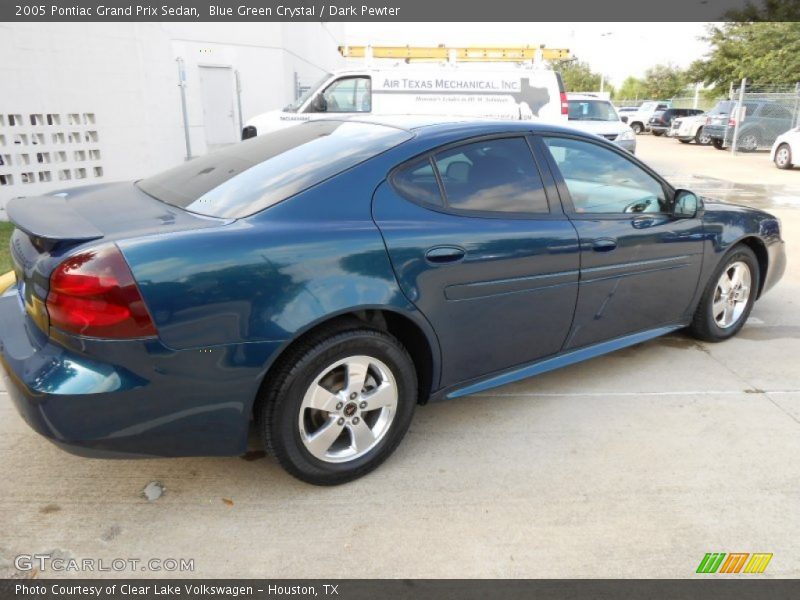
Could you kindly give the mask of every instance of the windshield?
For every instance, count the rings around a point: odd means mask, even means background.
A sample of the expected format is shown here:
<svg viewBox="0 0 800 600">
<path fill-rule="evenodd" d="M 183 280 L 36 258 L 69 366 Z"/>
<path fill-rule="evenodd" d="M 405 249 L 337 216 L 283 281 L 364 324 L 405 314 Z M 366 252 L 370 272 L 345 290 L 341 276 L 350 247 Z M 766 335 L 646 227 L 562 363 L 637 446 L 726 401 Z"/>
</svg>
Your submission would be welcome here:
<svg viewBox="0 0 800 600">
<path fill-rule="evenodd" d="M 165 203 L 207 216 L 226 218 L 239 218 L 253 214 L 311 187 L 411 138 L 409 131 L 383 125 L 329 120 L 317 120 L 286 128 L 239 143 L 182 164 L 169 170 L 138 182 L 137 186 L 147 194 Z"/>
<path fill-rule="evenodd" d="M 294 101 L 283 108 L 283 111 L 288 112 L 296 112 L 308 98 L 318 91 L 318 89 L 333 75 L 330 73 L 325 73 L 322 77 L 309 87 Z"/>
<path fill-rule="evenodd" d="M 569 100 L 568 120 L 592 121 L 618 121 L 619 119 L 616 111 L 611 103 L 603 100 Z"/>
</svg>

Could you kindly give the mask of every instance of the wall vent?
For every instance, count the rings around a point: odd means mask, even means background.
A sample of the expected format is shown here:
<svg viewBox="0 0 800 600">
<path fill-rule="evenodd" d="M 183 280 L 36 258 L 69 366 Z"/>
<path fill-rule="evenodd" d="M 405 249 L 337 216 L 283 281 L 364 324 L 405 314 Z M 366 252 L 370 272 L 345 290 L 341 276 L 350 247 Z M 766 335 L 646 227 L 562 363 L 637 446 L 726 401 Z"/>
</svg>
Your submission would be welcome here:
<svg viewBox="0 0 800 600">
<path fill-rule="evenodd" d="M 86 183 L 86 180 L 101 179 L 105 176 L 102 162 L 102 137 L 96 113 L 88 111 L 48 113 L 44 111 L 35 113 L 23 112 L 0 112 L 0 186 L 3 192 L 0 200 L 0 204 L 13 197 L 44 194 L 59 188 Z"/>
</svg>

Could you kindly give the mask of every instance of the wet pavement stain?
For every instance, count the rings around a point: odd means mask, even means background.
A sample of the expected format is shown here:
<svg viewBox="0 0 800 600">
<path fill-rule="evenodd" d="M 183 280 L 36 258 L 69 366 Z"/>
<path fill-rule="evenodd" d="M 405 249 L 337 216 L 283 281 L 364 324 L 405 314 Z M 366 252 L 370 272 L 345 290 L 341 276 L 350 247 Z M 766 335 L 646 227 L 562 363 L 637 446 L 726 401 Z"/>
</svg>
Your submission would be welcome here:
<svg viewBox="0 0 800 600">
<path fill-rule="evenodd" d="M 667 180 L 677 187 L 689 189 L 702 196 L 712 200 L 716 200 L 758 208 L 800 208 L 800 185 L 796 186 L 757 184 L 741 184 L 714 178 L 696 175 L 666 175 Z"/>
<path fill-rule="evenodd" d="M 116 525 L 113 525 L 105 532 L 101 536 L 101 540 L 107 542 L 111 541 L 117 537 L 122 531 L 120 527 Z"/>
<path fill-rule="evenodd" d="M 51 514 L 57 512 L 61 510 L 60 506 L 56 504 L 48 504 L 39 509 L 40 514 Z"/>
</svg>

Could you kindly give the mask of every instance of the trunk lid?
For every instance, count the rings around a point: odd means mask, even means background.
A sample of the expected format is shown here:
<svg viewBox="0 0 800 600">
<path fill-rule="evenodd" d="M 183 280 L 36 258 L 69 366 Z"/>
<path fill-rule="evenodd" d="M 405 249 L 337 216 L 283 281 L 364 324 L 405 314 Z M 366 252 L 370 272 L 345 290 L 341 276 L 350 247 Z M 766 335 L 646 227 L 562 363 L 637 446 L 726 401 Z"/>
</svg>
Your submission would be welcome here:
<svg viewBox="0 0 800 600">
<path fill-rule="evenodd" d="M 72 252 L 82 247 L 136 237 L 227 225 L 230 220 L 200 216 L 161 202 L 140 191 L 133 183 L 116 183 L 74 188 L 68 191 L 46 196 L 13 198 L 6 207 L 8 218 L 16 227 L 11 239 L 10 248 L 21 303 L 34 321 L 46 332 L 48 328 L 48 319 L 45 305 L 52 271 Z"/>
</svg>

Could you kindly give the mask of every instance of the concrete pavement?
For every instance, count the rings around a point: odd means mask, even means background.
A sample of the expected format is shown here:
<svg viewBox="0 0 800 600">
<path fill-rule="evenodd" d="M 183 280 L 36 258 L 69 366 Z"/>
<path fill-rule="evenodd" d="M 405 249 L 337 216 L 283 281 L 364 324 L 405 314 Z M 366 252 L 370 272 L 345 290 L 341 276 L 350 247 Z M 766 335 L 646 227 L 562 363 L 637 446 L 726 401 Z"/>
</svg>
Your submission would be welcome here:
<svg viewBox="0 0 800 600">
<path fill-rule="evenodd" d="M 74 558 L 192 558 L 196 570 L 182 573 L 122 571 L 107 576 L 270 577 L 692 577 L 705 552 L 770 552 L 775 554 L 764 576 L 800 577 L 800 327 L 800 204 L 775 202 L 775 197 L 793 197 L 794 182 L 768 164 L 758 185 L 768 185 L 752 203 L 770 207 L 782 218 L 790 266 L 781 284 L 756 304 L 750 322 L 736 339 L 712 346 L 675 334 L 572 367 L 461 400 L 419 408 L 408 435 L 396 454 L 373 475 L 337 488 L 314 488 L 285 475 L 273 460 L 254 453 L 244 458 L 100 461 L 77 458 L 61 452 L 28 429 L 4 395 L 0 393 L 0 454 L 3 470 L 0 500 L 0 576 L 32 576 L 14 569 L 14 556 L 46 552 Z M 731 185 L 720 175 L 741 171 L 713 157 L 704 171 L 703 156 L 721 154 L 711 148 L 686 147 L 673 140 L 640 136 L 639 154 L 676 178 L 747 191 L 754 181 Z M 140 492 L 154 480 L 165 486 L 164 495 L 150 503 Z M 37 577 L 63 575 L 48 570 Z"/>
</svg>

